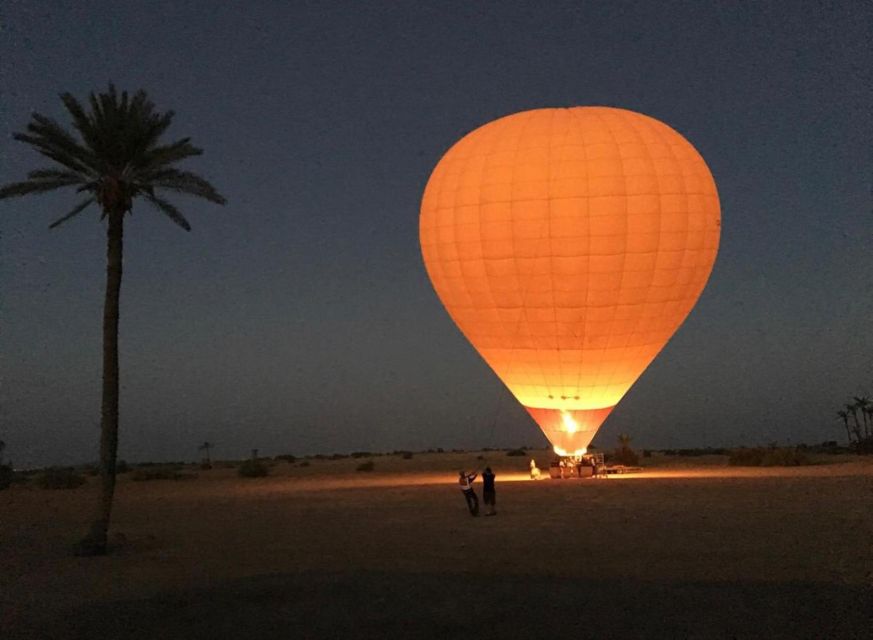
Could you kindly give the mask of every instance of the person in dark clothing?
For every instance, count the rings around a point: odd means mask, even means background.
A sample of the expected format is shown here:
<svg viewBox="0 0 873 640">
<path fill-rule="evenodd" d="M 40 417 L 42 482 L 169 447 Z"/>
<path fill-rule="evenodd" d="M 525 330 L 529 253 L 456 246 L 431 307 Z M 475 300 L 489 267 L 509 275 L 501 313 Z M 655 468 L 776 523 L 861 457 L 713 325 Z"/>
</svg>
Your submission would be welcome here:
<svg viewBox="0 0 873 640">
<path fill-rule="evenodd" d="M 483 501 L 488 507 L 487 516 L 491 516 L 496 515 L 496 501 L 495 480 L 495 476 L 490 467 L 487 467 L 482 475 L 483 483 Z"/>
<path fill-rule="evenodd" d="M 478 499 L 473 488 L 473 482 L 477 476 L 476 472 L 467 473 L 464 471 L 459 471 L 459 484 L 465 498 L 469 511 L 472 516 L 478 516 L 479 508 Z"/>
</svg>

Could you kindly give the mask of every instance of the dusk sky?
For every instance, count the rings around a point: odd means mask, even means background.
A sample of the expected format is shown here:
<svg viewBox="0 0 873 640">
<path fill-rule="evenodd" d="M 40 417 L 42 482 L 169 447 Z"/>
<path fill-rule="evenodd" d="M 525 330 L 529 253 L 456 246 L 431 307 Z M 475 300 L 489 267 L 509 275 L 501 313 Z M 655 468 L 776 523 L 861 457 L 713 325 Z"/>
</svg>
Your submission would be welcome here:
<svg viewBox="0 0 873 640">
<path fill-rule="evenodd" d="M 24 129 L 33 110 L 69 122 L 57 94 L 117 87 L 147 90 L 159 109 L 177 111 L 168 139 L 190 136 L 206 153 L 184 165 L 210 179 L 229 200 L 225 208 L 181 196 L 175 199 L 194 228 L 188 234 L 149 207 L 136 203 L 127 223 L 121 310 L 121 458 L 131 461 L 194 459 L 200 441 L 216 442 L 216 457 L 240 458 L 256 447 L 264 454 L 547 445 L 541 432 L 454 326 L 429 284 L 418 245 L 418 216 L 422 192 L 433 167 L 456 139 L 490 120 L 532 107 L 614 105 L 651 115 L 682 133 L 703 155 L 718 185 L 722 209 L 722 243 L 711 278 L 692 314 L 607 420 L 593 444 L 612 448 L 618 433 L 629 433 L 637 447 L 689 447 L 832 440 L 846 437 L 835 413 L 850 396 L 873 392 L 873 44 L 873 4 L 866 2 L 563 2 L 529 3 L 37 2 L 9 0 L 0 9 L 0 183 L 14 182 L 47 162 L 11 135 Z M 77 202 L 73 190 L 0 202 L 0 434 L 15 465 L 63 464 L 96 460 L 99 434 L 102 305 L 105 281 L 105 230 L 96 208 L 51 232 L 47 226 Z"/>
</svg>

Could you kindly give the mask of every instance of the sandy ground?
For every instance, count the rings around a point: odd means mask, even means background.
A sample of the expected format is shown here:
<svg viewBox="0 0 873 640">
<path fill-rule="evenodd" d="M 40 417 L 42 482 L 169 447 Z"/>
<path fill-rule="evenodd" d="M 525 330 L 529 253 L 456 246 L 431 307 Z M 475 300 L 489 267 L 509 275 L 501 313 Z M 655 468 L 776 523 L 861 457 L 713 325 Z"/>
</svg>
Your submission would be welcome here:
<svg viewBox="0 0 873 640">
<path fill-rule="evenodd" d="M 355 473 L 358 460 L 318 461 L 305 468 L 278 463 L 269 479 L 239 479 L 230 468 L 200 472 L 195 480 L 134 482 L 126 475 L 119 483 L 112 533 L 115 552 L 106 558 L 74 558 L 68 551 L 86 526 L 96 493 L 96 481 L 74 491 L 47 491 L 18 487 L 0 493 L 0 638 L 444 638 L 458 634 L 482 638 L 585 637 L 698 637 L 873 638 L 873 460 L 830 458 L 828 464 L 797 468 L 743 469 L 725 467 L 723 458 L 652 459 L 645 473 L 601 480 L 528 480 L 524 472 L 528 460 L 491 452 L 482 461 L 473 454 L 416 455 L 411 461 L 394 456 L 375 457 L 375 473 Z M 458 467 L 484 466 L 487 461 L 498 474 L 498 516 L 470 518 L 454 482 Z"/>
</svg>

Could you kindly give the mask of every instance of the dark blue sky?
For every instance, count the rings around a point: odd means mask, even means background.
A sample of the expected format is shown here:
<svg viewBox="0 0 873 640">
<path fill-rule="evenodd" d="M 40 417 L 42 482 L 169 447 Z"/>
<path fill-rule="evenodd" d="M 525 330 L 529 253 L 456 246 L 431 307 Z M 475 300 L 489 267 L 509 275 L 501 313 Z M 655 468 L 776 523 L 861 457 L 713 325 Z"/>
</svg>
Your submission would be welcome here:
<svg viewBox="0 0 873 640">
<path fill-rule="evenodd" d="M 239 457 L 256 447 L 266 453 L 546 444 L 539 431 L 451 323 L 429 285 L 418 248 L 418 206 L 429 172 L 451 144 L 475 127 L 502 115 L 542 106 L 611 105 L 640 111 L 666 122 L 687 137 L 707 160 L 719 187 L 723 219 L 722 247 L 710 282 L 689 319 L 608 420 L 594 444 L 611 447 L 618 432 L 629 432 L 639 446 L 666 447 L 832 439 L 842 434 L 834 413 L 850 394 L 873 391 L 873 219 L 871 213 L 873 126 L 873 5 L 867 2 L 705 3 L 602 2 L 540 3 L 276 3 L 250 2 L 4 2 L 0 35 L 0 181 L 11 182 L 44 163 L 27 146 L 10 140 L 35 110 L 66 120 L 57 93 L 103 89 L 111 79 L 121 88 L 147 88 L 159 108 L 177 111 L 170 137 L 191 136 L 207 153 L 188 166 L 211 179 L 230 201 L 225 208 L 179 198 L 194 230 L 187 234 L 148 207 L 136 206 L 127 226 L 122 304 L 122 423 L 120 456 L 131 460 L 192 458 L 203 439 L 216 441 L 218 456 Z M 95 211 L 50 232 L 46 226 L 73 205 L 72 193 L 0 202 L 2 403 L 0 434 L 16 464 L 49 464 L 96 459 L 99 417 L 100 327 L 104 280 L 104 230 Z"/>
</svg>

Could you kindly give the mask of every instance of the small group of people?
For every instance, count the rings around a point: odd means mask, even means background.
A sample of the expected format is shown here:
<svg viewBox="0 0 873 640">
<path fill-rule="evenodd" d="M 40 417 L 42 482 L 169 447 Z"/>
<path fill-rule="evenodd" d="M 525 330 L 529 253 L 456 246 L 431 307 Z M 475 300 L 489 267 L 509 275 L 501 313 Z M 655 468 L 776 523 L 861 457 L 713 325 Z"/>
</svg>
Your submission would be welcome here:
<svg viewBox="0 0 873 640">
<path fill-rule="evenodd" d="M 557 456 L 550 466 L 550 475 L 554 478 L 566 478 L 575 477 L 579 478 L 599 475 L 595 457 L 590 455 L 584 455 L 580 456 L 565 458 Z"/>
<path fill-rule="evenodd" d="M 459 484 L 466 501 L 469 511 L 472 516 L 479 516 L 479 503 L 477 495 L 473 486 L 473 483 L 478 476 L 477 472 L 469 472 L 462 470 L 459 473 Z M 495 476 L 490 467 L 486 467 L 482 474 L 483 488 L 483 501 L 488 508 L 488 510 L 485 515 L 490 516 L 496 515 L 496 501 Z"/>
</svg>

